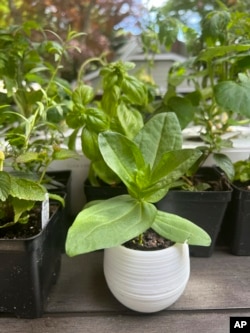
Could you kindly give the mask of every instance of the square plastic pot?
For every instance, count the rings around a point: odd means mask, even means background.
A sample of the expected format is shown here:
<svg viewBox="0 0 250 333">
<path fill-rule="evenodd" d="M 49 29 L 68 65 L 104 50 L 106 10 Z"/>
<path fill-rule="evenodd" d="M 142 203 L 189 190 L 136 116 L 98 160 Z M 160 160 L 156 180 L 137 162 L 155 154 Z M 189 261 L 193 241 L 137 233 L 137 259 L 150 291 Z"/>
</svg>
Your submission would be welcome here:
<svg viewBox="0 0 250 333">
<path fill-rule="evenodd" d="M 224 190 L 216 191 L 198 191 L 170 190 L 167 194 L 157 205 L 158 209 L 171 213 L 176 214 L 191 221 L 201 227 L 210 235 L 212 242 L 209 247 L 197 246 L 189 246 L 191 256 L 202 257 L 210 257 L 213 253 L 217 238 L 222 224 L 223 218 L 232 194 L 232 189 L 226 185 Z M 205 167 L 200 169 L 198 173 L 200 177 L 205 180 L 213 180 L 218 181 L 222 176 L 215 168 L 209 167 Z"/>
<path fill-rule="evenodd" d="M 227 209 L 223 223 L 223 227 L 224 239 L 226 239 L 226 243 L 229 247 L 230 252 L 235 255 L 244 256 L 250 256 L 250 191 L 245 188 L 250 185 L 250 182 L 242 184 L 237 182 L 232 185 L 233 189 L 232 199 Z"/>
<path fill-rule="evenodd" d="M 56 281 L 59 275 L 61 260 L 61 226 L 63 211 L 58 205 L 58 209 L 54 212 L 49 221 L 42 231 L 34 237 L 23 239 L 0 239 L 0 282 L 0 312 L 13 314 L 18 317 L 25 318 L 36 318 L 42 316 L 47 297 L 51 287 Z"/>
</svg>

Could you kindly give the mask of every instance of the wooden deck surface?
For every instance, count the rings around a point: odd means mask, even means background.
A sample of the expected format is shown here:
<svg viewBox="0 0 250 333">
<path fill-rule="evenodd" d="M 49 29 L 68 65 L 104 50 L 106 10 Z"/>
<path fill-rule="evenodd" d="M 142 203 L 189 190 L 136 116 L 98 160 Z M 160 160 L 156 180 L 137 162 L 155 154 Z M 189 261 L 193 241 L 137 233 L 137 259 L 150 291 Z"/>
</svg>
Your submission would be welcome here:
<svg viewBox="0 0 250 333">
<path fill-rule="evenodd" d="M 103 274 L 102 267 L 103 252 L 101 251 L 72 258 L 63 255 L 62 264 L 59 280 L 50 293 L 44 316 L 38 319 L 19 319 L 0 315 L 0 333 L 107 333 L 123 333 L 127 332 L 148 333 L 228 333 L 230 316 L 241 316 L 250 317 L 250 257 L 240 257 L 231 255 L 221 248 L 215 252 L 210 258 L 191 258 L 191 276 L 187 287 L 181 298 L 169 308 L 156 314 L 139 314 L 129 310 L 116 301 L 107 288 Z"/>
</svg>

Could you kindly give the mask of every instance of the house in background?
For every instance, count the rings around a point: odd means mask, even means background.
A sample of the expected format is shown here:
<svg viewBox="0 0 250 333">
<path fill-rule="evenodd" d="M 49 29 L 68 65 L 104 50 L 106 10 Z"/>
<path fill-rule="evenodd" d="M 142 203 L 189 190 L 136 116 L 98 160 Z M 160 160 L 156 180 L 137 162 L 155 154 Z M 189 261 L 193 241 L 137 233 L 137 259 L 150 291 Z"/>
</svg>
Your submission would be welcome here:
<svg viewBox="0 0 250 333">
<path fill-rule="evenodd" d="M 182 62 L 186 60 L 185 56 L 178 54 L 179 53 L 184 53 L 181 43 L 173 48 L 173 51 L 170 52 L 165 51 L 159 54 L 149 55 L 144 52 L 140 41 L 140 37 L 136 36 L 129 37 L 129 41 L 117 50 L 116 55 L 113 61 L 117 61 L 119 60 L 132 62 L 136 64 L 134 71 L 135 73 L 139 73 L 143 70 L 147 75 L 151 76 L 156 85 L 159 87 L 159 95 L 164 94 L 166 90 L 167 84 L 167 76 L 170 69 L 172 65 L 176 62 Z M 97 70 L 84 76 L 84 80 L 87 84 L 91 84 L 94 88 L 98 89 L 100 82 L 99 70 Z M 179 86 L 178 91 L 181 93 L 185 93 L 189 92 L 193 90 L 192 85 L 188 82 L 184 82 Z M 149 60 L 153 59 L 153 63 Z M 178 52 L 173 52 L 176 50 Z"/>
</svg>

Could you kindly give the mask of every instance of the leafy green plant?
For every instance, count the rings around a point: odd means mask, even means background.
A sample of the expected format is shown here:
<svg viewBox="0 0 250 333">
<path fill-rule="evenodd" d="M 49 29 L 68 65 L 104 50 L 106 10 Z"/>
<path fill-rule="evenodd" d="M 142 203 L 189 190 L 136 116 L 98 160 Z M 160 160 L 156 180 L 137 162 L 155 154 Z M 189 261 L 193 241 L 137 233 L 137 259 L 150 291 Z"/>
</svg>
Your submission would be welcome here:
<svg viewBox="0 0 250 333">
<path fill-rule="evenodd" d="M 0 151 L 0 217 L 0 222 L 1 220 L 0 228 L 8 227 L 13 225 L 18 222 L 21 223 L 27 223 L 28 217 L 28 211 L 33 208 L 36 201 L 41 201 L 45 200 L 46 189 L 38 183 L 29 179 L 21 178 L 13 176 L 7 172 L 3 171 L 4 153 Z"/>
<path fill-rule="evenodd" d="M 234 181 L 239 181 L 242 183 L 248 182 L 250 179 L 250 160 L 248 159 L 246 160 L 241 160 L 234 163 L 235 172 Z"/>
<path fill-rule="evenodd" d="M 43 201 L 47 191 L 44 186 L 49 165 L 55 160 L 60 160 L 79 157 L 76 153 L 63 146 L 64 136 L 61 124 L 57 124 L 58 120 L 53 119 L 51 111 L 58 111 L 62 117 L 63 108 L 70 102 L 71 91 L 60 78 L 61 61 L 67 50 L 71 45 L 72 40 L 80 35 L 70 31 L 65 42 L 59 40 L 55 41 L 56 35 L 50 40 L 46 33 L 33 22 L 28 22 L 21 26 L 14 26 L 0 32 L 0 79 L 3 84 L 3 92 L 1 96 L 3 100 L 0 117 L 1 134 L 0 176 L 1 192 L 0 196 L 1 216 L 0 214 L 1 228 L 9 227 L 17 223 L 27 223 L 30 211 L 37 201 Z M 34 43 L 31 36 L 38 33 L 44 38 L 40 43 Z M 63 200 L 59 195 L 49 194 L 50 198 L 58 199 L 63 205 Z M 54 56 L 54 63 L 50 62 L 50 56 Z"/>
<path fill-rule="evenodd" d="M 141 129 L 133 140 L 117 132 L 105 131 L 99 134 L 98 139 L 101 154 L 107 164 L 119 177 L 127 187 L 128 194 L 115 197 L 111 199 L 91 202 L 79 213 L 69 231 L 66 242 L 66 251 L 69 257 L 98 249 L 111 247 L 119 245 L 141 234 L 151 228 L 164 237 L 176 242 L 188 242 L 189 244 L 210 245 L 210 236 L 200 228 L 189 221 L 178 216 L 158 210 L 154 204 L 165 196 L 172 184 L 184 174 L 200 156 L 201 152 L 195 149 L 182 149 L 182 135 L 178 120 L 174 113 L 162 113 L 151 118 Z"/>
<path fill-rule="evenodd" d="M 198 32 L 171 16 L 171 8 L 167 6 L 157 10 L 156 19 L 145 32 L 143 36 L 145 48 L 149 48 L 147 33 L 155 39 L 154 47 L 162 45 L 168 48 L 182 35 L 185 41 L 189 55 L 187 61 L 174 64 L 168 75 L 168 89 L 157 112 L 171 111 L 176 113 L 183 129 L 191 123 L 201 127 L 200 136 L 205 144 L 203 157 L 199 162 L 200 166 L 206 160 L 209 155 L 213 154 L 216 164 L 224 170 L 231 180 L 235 174 L 232 163 L 224 154 L 220 153 L 221 149 L 232 146 L 230 140 L 224 140 L 222 134 L 228 131 L 231 125 L 248 123 L 250 114 L 249 107 L 250 97 L 248 92 L 250 87 L 249 67 L 249 59 L 250 39 L 249 26 L 250 22 L 249 13 L 242 10 L 240 6 L 227 7 L 218 1 L 220 9 L 208 12 L 201 22 L 201 31 Z M 177 91 L 183 81 L 189 82 L 193 88 L 192 92 L 182 95 Z"/>
<path fill-rule="evenodd" d="M 131 140 L 143 126 L 144 122 L 142 109 L 148 105 L 150 96 L 146 85 L 134 76 L 129 74 L 129 71 L 135 67 L 133 63 L 119 61 L 114 63 L 104 64 L 100 71 L 102 79 L 102 93 L 101 98 L 97 101 L 94 90 L 91 86 L 81 83 L 82 76 L 80 72 L 77 87 L 72 95 L 73 107 L 67 116 L 67 124 L 74 129 L 70 141 L 70 148 L 74 146 L 78 133 L 80 133 L 82 150 L 86 157 L 91 160 L 91 164 L 89 178 L 93 185 L 98 185 L 101 180 L 108 184 L 120 183 L 120 180 L 114 172 L 107 165 L 99 149 L 98 140 L 99 133 L 109 130 L 123 134 Z"/>
</svg>

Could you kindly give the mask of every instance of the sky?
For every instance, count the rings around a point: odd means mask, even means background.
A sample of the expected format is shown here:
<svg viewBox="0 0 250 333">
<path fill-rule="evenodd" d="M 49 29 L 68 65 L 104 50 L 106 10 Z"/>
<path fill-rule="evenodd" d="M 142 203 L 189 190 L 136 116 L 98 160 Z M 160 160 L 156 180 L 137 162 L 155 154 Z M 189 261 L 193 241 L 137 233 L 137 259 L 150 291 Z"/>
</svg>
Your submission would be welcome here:
<svg viewBox="0 0 250 333">
<path fill-rule="evenodd" d="M 143 0 L 143 2 L 142 0 L 143 4 L 145 4 L 148 8 L 149 9 L 154 6 L 154 7 L 158 7 L 163 5 L 163 4 L 167 2 L 167 0 Z"/>
</svg>

